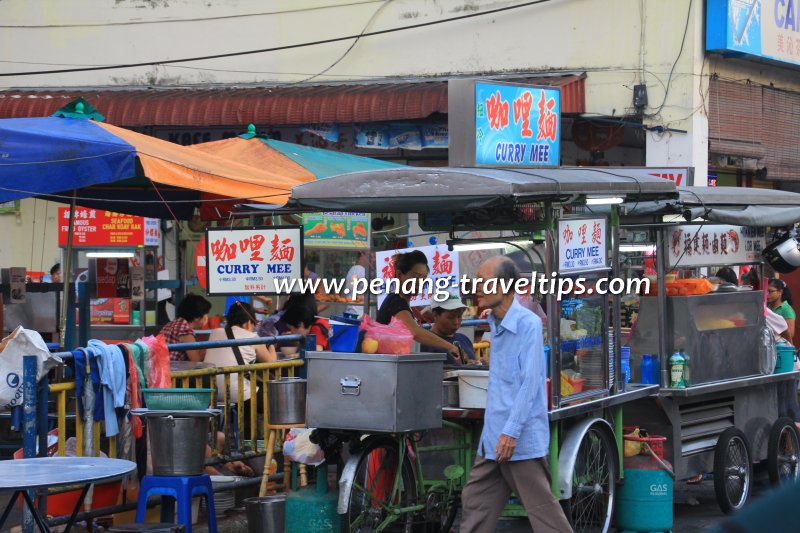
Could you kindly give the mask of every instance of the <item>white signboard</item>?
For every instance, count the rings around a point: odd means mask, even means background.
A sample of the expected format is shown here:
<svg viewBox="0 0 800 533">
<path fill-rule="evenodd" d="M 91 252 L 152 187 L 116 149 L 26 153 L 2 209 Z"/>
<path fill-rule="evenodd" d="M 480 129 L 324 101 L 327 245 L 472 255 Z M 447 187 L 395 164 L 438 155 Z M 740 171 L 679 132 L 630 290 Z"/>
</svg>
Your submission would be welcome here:
<svg viewBox="0 0 800 533">
<path fill-rule="evenodd" d="M 435 245 L 422 247 L 376 252 L 376 264 L 378 279 L 388 280 L 396 277 L 394 269 L 393 259 L 395 255 L 416 250 L 422 251 L 427 259 L 429 271 L 429 277 L 432 281 L 433 291 L 413 296 L 409 304 L 413 307 L 421 307 L 436 304 L 432 297 L 436 290 L 436 284 L 437 280 L 444 278 L 449 280 L 448 291 L 454 294 L 459 294 L 459 259 L 458 252 L 448 250 L 447 245 Z M 385 291 L 378 295 L 378 307 L 382 304 L 387 295 Z"/>
<path fill-rule="evenodd" d="M 130 268 L 131 290 L 131 299 L 135 301 L 140 301 L 144 300 L 145 286 L 145 268 L 142 266 L 133 266 Z"/>
<path fill-rule="evenodd" d="M 592 218 L 590 219 L 565 219 L 559 220 L 558 251 L 559 256 L 558 273 L 578 272 L 599 269 L 607 267 L 607 241 L 606 218 Z"/>
<path fill-rule="evenodd" d="M 161 236 L 160 223 L 159 219 L 145 218 L 144 221 L 144 246 L 160 246 Z"/>
<path fill-rule="evenodd" d="M 299 293 L 300 287 L 295 285 L 291 287 L 287 286 L 294 279 L 301 280 L 303 275 L 302 261 L 303 239 L 303 226 L 277 226 L 254 228 L 208 228 L 206 237 L 207 255 L 208 295 L 231 295 L 262 294 L 284 292 L 286 288 L 292 288 Z"/>
<path fill-rule="evenodd" d="M 684 267 L 699 266 L 720 266 L 761 261 L 761 251 L 766 247 L 766 236 L 764 228 L 758 228 L 724 225 L 684 225 L 670 228 L 667 235 L 668 256 L 668 266 L 672 268 L 678 266 Z"/>
</svg>

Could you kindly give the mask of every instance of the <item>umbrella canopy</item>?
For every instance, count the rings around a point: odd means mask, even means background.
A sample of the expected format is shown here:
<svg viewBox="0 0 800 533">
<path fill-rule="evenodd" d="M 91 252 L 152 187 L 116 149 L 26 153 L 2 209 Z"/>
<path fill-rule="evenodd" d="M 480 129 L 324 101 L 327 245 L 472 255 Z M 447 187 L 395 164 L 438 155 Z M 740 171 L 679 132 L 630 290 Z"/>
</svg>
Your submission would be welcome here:
<svg viewBox="0 0 800 533">
<path fill-rule="evenodd" d="M 190 218 L 203 193 L 274 205 L 283 205 L 288 198 L 292 186 L 315 179 L 315 175 L 293 164 L 252 167 L 242 162 L 213 155 L 117 127 L 80 118 L 44 117 L 0 120 L 0 202 L 33 196 L 59 201 L 68 199 L 57 194 L 78 189 L 78 203 L 87 207 L 95 207 L 144 216 Z"/>
<path fill-rule="evenodd" d="M 239 137 L 193 145 L 192 149 L 208 154 L 222 157 L 260 168 L 288 169 L 293 172 L 304 172 L 312 174 L 314 178 L 321 179 L 350 172 L 396 168 L 401 168 L 405 166 L 372 158 L 359 156 L 285 142 L 248 134 Z"/>
</svg>

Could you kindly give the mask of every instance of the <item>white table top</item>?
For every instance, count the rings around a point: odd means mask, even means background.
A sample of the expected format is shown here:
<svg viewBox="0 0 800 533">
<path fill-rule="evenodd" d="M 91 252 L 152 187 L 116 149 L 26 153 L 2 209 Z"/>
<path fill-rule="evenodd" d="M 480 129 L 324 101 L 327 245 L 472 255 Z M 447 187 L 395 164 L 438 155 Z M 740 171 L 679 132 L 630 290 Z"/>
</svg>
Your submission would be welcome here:
<svg viewBox="0 0 800 533">
<path fill-rule="evenodd" d="M 136 463 L 127 460 L 92 457 L 45 457 L 28 459 L 0 461 L 0 492 L 24 489 L 32 489 L 84 484 L 120 478 L 136 469 Z"/>
</svg>

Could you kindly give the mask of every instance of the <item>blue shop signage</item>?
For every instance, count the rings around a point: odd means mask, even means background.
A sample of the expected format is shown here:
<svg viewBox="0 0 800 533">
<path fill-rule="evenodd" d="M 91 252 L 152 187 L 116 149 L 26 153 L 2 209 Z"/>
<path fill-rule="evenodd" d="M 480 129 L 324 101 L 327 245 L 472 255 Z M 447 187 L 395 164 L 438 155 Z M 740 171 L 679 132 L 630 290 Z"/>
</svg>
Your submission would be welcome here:
<svg viewBox="0 0 800 533">
<path fill-rule="evenodd" d="M 557 167 L 560 162 L 561 110 L 560 89 L 550 87 L 534 87 L 476 82 L 475 87 L 475 163 L 479 165 L 531 167 Z"/>
<path fill-rule="evenodd" d="M 800 66 L 800 0 L 707 0 L 706 37 L 706 50 L 748 55 Z"/>
</svg>

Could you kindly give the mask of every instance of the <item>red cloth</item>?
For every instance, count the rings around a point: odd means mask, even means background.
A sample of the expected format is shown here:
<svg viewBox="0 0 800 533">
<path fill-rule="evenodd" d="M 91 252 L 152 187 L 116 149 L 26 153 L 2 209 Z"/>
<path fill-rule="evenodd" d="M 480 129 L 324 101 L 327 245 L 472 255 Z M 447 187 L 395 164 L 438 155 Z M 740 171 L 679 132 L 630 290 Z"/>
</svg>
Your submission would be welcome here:
<svg viewBox="0 0 800 533">
<path fill-rule="evenodd" d="M 328 337 L 330 330 L 330 324 L 328 320 L 319 317 L 310 329 L 310 333 L 316 335 L 316 342 L 318 346 L 322 346 L 322 351 L 330 351 L 329 337 Z"/>
</svg>

